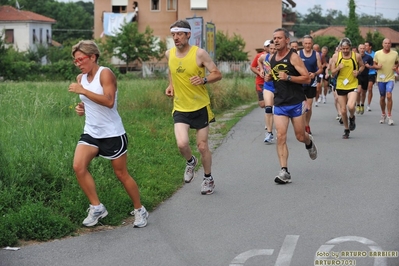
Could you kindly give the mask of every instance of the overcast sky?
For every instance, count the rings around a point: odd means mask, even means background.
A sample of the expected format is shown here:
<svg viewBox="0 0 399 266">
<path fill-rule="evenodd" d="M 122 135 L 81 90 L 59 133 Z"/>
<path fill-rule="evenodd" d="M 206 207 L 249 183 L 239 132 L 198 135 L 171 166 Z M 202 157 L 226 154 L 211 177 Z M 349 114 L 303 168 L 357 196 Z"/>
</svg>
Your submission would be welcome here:
<svg viewBox="0 0 399 266">
<path fill-rule="evenodd" d="M 363 13 L 371 15 L 379 14 L 383 14 L 383 17 L 390 19 L 396 19 L 399 15 L 399 7 L 398 0 L 355 0 L 356 4 L 357 4 L 356 13 L 361 14 Z M 293 0 L 297 5 L 294 10 L 304 15 L 308 13 L 308 10 L 316 5 L 321 5 L 324 12 L 324 15 L 328 9 L 332 9 L 341 10 L 344 15 L 348 15 L 348 0 Z M 70 1 L 75 2 L 80 0 L 56 0 L 62 2 L 68 2 Z M 93 0 L 82 0 L 88 2 L 93 2 Z M 210 1 L 218 1 L 216 0 L 207 0 Z M 268 1 L 266 0 L 257 0 L 260 1 Z"/>
<path fill-rule="evenodd" d="M 382 14 L 384 18 L 391 19 L 396 19 L 399 15 L 399 7 L 398 0 L 355 0 L 356 6 L 356 13 L 360 14 L 364 13 L 369 15 Z M 310 9 L 316 5 L 321 5 L 324 15 L 328 9 L 332 9 L 341 10 L 344 15 L 348 15 L 348 0 L 293 0 L 297 5 L 293 10 L 298 12 L 304 15 L 308 13 L 308 9 Z"/>
</svg>

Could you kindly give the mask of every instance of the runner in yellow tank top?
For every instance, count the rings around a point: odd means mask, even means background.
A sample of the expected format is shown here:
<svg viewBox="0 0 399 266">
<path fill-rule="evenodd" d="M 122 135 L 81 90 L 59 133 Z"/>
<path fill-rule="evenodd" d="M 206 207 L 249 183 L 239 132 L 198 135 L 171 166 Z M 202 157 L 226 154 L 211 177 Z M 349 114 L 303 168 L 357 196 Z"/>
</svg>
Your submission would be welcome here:
<svg viewBox="0 0 399 266">
<path fill-rule="evenodd" d="M 357 75 L 364 70 L 364 65 L 360 54 L 352 52 L 351 48 L 352 44 L 348 38 L 343 38 L 340 43 L 341 51 L 333 55 L 331 65 L 332 76 L 337 75 L 336 91 L 338 96 L 338 101 L 340 108 L 342 120 L 345 128 L 343 138 L 348 140 L 350 131 L 354 131 L 356 127 L 355 118 L 355 108 L 357 96 L 357 90 L 358 84 Z M 349 112 L 349 123 L 348 120 L 348 110 Z"/>
<path fill-rule="evenodd" d="M 182 58 L 176 57 L 176 47 L 170 49 L 169 56 L 169 68 L 172 78 L 172 82 L 174 89 L 174 106 L 173 111 L 190 112 L 196 111 L 206 106 L 210 105 L 210 98 L 206 88 L 205 84 L 194 85 L 190 82 L 190 78 L 194 76 L 205 78 L 205 67 L 200 67 L 195 63 L 198 47 L 196 46 L 191 46 L 187 54 Z"/>
<path fill-rule="evenodd" d="M 195 175 L 194 171 L 198 162 L 197 158 L 193 155 L 189 143 L 189 128 L 196 129 L 196 139 L 197 147 L 201 155 L 201 160 L 204 170 L 204 177 L 201 186 L 201 194 L 206 195 L 214 193 L 215 184 L 211 172 L 212 156 L 208 145 L 209 123 L 214 121 L 214 116 L 210 108 L 210 99 L 205 84 L 215 82 L 221 79 L 222 75 L 209 55 L 206 51 L 196 46 L 192 46 L 188 43 L 191 36 L 191 27 L 187 20 L 178 20 L 170 26 L 171 33 L 176 47 L 171 49 L 166 52 L 169 69 L 169 84 L 165 92 L 167 96 L 173 97 L 173 107 L 174 129 L 178 148 L 180 152 L 187 161 L 184 176 L 185 183 L 190 183 Z M 205 69 L 210 73 L 206 75 Z"/>
</svg>

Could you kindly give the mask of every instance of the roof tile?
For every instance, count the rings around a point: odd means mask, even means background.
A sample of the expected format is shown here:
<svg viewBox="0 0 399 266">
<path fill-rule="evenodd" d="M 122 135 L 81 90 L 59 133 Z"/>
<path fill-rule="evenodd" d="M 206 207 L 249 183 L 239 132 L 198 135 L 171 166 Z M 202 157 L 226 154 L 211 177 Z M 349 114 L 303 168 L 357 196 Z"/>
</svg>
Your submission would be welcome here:
<svg viewBox="0 0 399 266">
<path fill-rule="evenodd" d="M 56 23 L 56 20 L 30 11 L 19 10 L 11 6 L 0 6 L 0 22 L 15 22 L 30 21 L 43 22 Z"/>
<path fill-rule="evenodd" d="M 364 26 L 360 26 L 359 29 L 361 34 L 363 38 L 365 38 L 368 32 L 372 32 L 377 31 L 381 33 L 384 37 L 390 39 L 393 45 L 394 44 L 399 44 L 399 32 L 396 31 L 388 27 L 380 27 Z M 318 30 L 312 33 L 311 32 L 312 37 L 321 36 L 332 36 L 336 37 L 340 39 L 345 37 L 344 30 L 345 32 L 345 26 L 330 26 L 330 27 L 323 29 Z"/>
</svg>

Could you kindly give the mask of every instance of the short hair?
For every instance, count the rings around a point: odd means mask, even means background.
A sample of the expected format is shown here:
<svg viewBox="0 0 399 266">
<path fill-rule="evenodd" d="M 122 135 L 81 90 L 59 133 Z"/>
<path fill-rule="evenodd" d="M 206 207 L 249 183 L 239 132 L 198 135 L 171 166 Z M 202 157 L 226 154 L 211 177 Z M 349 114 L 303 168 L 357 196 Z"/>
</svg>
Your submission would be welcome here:
<svg viewBox="0 0 399 266">
<path fill-rule="evenodd" d="M 348 46 L 352 46 L 352 43 L 349 38 L 346 37 L 342 39 L 339 46 L 348 45 Z"/>
<path fill-rule="evenodd" d="M 365 44 L 368 43 L 369 45 L 369 46 L 373 47 L 372 42 L 370 41 L 365 41 L 364 45 Z"/>
<path fill-rule="evenodd" d="M 99 48 L 95 42 L 91 40 L 82 40 L 80 41 L 72 47 L 72 52 L 71 54 L 73 58 L 74 56 L 74 54 L 78 51 L 82 52 L 83 54 L 91 56 L 91 55 L 95 55 L 96 57 L 96 61 L 97 61 L 100 55 L 100 51 Z"/>
<path fill-rule="evenodd" d="M 303 38 L 303 39 L 308 38 L 312 40 L 313 42 L 313 37 L 310 35 L 305 35 Z"/>
<path fill-rule="evenodd" d="M 174 28 L 172 27 L 186 28 L 191 30 L 191 27 L 188 21 L 186 20 L 177 20 L 177 21 L 170 25 L 170 29 Z"/>
<path fill-rule="evenodd" d="M 291 41 L 290 44 L 297 43 L 295 44 L 299 44 L 298 41 L 294 40 L 295 41 Z"/>
<path fill-rule="evenodd" d="M 285 36 L 285 38 L 289 38 L 290 36 L 290 35 L 287 29 L 283 28 L 278 28 L 274 30 L 274 34 L 276 32 L 283 31 Z"/>
</svg>

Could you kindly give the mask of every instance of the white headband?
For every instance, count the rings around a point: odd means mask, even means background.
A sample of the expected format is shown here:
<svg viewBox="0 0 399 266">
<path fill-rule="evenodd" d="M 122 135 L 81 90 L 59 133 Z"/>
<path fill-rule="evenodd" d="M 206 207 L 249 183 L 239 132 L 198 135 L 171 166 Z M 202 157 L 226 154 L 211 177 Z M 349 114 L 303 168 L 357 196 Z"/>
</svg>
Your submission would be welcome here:
<svg viewBox="0 0 399 266">
<path fill-rule="evenodd" d="M 172 33 L 179 32 L 190 32 L 192 31 L 188 28 L 174 27 L 170 29 Z"/>
</svg>

